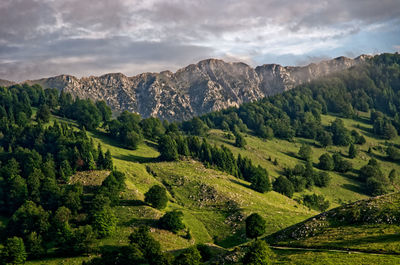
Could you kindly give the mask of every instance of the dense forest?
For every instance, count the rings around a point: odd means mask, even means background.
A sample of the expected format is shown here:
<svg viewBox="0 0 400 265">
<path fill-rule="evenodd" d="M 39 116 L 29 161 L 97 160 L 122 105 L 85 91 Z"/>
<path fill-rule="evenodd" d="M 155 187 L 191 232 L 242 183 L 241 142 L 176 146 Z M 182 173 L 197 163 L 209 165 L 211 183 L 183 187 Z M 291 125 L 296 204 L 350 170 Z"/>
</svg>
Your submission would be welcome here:
<svg viewBox="0 0 400 265">
<path fill-rule="evenodd" d="M 125 189 L 125 175 L 114 167 L 110 151 L 103 152 L 101 144 L 96 147 L 86 131 L 100 131 L 126 148 L 135 149 L 144 141 L 156 145 L 160 153 L 159 161 L 174 161 L 189 157 L 203 163 L 206 167 L 213 168 L 249 182 L 251 189 L 263 193 L 273 190 L 291 198 L 293 193 L 314 187 L 327 187 L 330 183 L 329 171 L 344 173 L 354 170 L 351 159 L 357 156 L 357 147 L 366 143 L 366 139 L 355 130 L 348 130 L 341 119 L 337 118 L 328 127 L 321 124 L 321 114 L 332 113 L 339 117 L 357 118 L 360 112 L 369 112 L 374 135 L 383 139 L 390 140 L 397 136 L 400 130 L 400 54 L 381 54 L 362 65 L 300 86 L 290 91 L 240 106 L 209 114 L 179 123 L 171 123 L 154 118 L 143 119 L 138 115 L 124 111 L 113 118 L 110 108 L 103 101 L 95 102 L 73 97 L 69 94 L 52 89 L 43 89 L 37 85 L 15 85 L 0 89 L 0 214 L 9 220 L 6 228 L 1 231 L 2 252 L 1 256 L 3 264 L 22 263 L 27 259 L 35 259 L 50 256 L 78 255 L 95 252 L 90 246 L 94 239 L 106 237 L 116 229 L 117 219 L 112 208 L 119 203 L 119 193 Z M 251 159 L 240 155 L 236 156 L 225 146 L 211 145 L 207 139 L 209 129 L 220 129 L 226 132 L 226 137 L 235 139 L 235 147 L 246 148 L 246 142 L 242 134 L 251 134 L 269 141 L 274 138 L 291 140 L 295 137 L 314 139 L 320 147 L 332 146 L 348 146 L 348 156 L 338 153 L 321 155 L 316 166 L 310 160 L 312 148 L 304 143 L 297 152 L 303 162 L 291 168 L 287 166 L 281 176 L 272 179 L 265 168 L 254 164 Z M 160 245 L 149 233 L 148 227 L 140 227 L 129 237 L 130 245 L 104 253 L 86 264 L 121 264 L 199 264 L 201 258 L 207 255 L 207 249 L 201 246 L 187 249 L 175 257 L 161 251 Z M 393 181 L 396 171 L 385 177 L 376 159 L 371 159 L 358 171 L 359 180 L 365 183 L 368 195 L 381 195 L 394 190 Z M 70 177 L 78 171 L 103 170 L 107 172 L 107 176 L 100 186 L 89 189 L 77 183 L 71 183 Z M 146 194 L 145 202 L 155 208 L 164 210 L 168 201 L 165 188 L 154 185 Z M 159 227 L 175 232 L 185 229 L 181 221 L 183 212 L 172 211 L 166 213 L 158 222 Z M 305 195 L 302 202 L 313 210 L 324 211 L 330 204 L 321 195 Z M 269 257 L 265 243 L 255 240 L 244 258 L 251 261 L 259 250 Z M 387 159 L 394 162 L 400 162 L 400 151 L 396 145 L 387 145 Z M 262 226 L 263 221 L 251 216 L 252 227 Z M 64 117 L 77 122 L 79 129 L 68 122 L 60 122 Z M 249 231 L 248 238 L 257 238 L 259 234 Z"/>
</svg>

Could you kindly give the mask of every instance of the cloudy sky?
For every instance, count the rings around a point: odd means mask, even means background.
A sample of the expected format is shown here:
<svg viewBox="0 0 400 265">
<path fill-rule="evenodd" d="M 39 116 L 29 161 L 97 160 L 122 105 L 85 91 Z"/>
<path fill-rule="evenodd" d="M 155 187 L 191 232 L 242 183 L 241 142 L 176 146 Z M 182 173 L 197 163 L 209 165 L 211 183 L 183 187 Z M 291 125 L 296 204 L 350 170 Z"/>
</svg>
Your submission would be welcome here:
<svg viewBox="0 0 400 265">
<path fill-rule="evenodd" d="M 156 72 L 168 69 L 173 71 L 188 64 L 212 57 L 232 61 L 243 61 L 253 66 L 268 63 L 278 63 L 284 65 L 302 65 L 311 62 L 342 55 L 354 57 L 363 53 L 371 54 L 400 51 L 400 0 L 217 0 L 23 0 L 0 0 L 0 78 L 17 81 L 64 74 L 70 74 L 78 76 L 99 75 L 110 72 L 121 72 L 129 76 L 148 71 Z"/>
</svg>

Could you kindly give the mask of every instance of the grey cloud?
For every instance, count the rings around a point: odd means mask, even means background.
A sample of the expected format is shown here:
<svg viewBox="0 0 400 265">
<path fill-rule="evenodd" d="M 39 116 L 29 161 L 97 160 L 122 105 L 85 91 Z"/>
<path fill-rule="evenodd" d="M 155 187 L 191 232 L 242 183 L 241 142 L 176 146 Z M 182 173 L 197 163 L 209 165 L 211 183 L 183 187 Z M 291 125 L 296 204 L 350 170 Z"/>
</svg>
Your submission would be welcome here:
<svg viewBox="0 0 400 265">
<path fill-rule="evenodd" d="M 201 59 L 213 53 L 212 49 L 204 47 L 192 45 L 182 45 L 174 43 L 147 42 L 143 41 L 135 42 L 125 37 L 114 38 L 93 40 L 89 39 L 60 40 L 49 45 L 13 50 L 10 54 L 10 49 L 3 53 L 0 49 L 0 77 L 6 77 L 11 80 L 20 81 L 27 79 L 34 79 L 43 76 L 56 75 L 64 73 L 80 76 L 95 74 L 105 74 L 103 73 L 125 70 L 125 74 L 132 75 L 138 74 L 142 71 L 158 71 L 177 68 Z M 128 64 L 134 65 L 135 69 L 125 69 Z M 151 68 L 146 67 L 147 63 L 153 67 Z"/>
<path fill-rule="evenodd" d="M 54 25 L 56 21 L 54 14 L 54 10 L 47 4 L 43 1 L 27 0 L 2 0 L 0 7 L 0 43 L 5 43 L 25 41 L 42 34 L 41 33 L 41 27 L 48 25 Z"/>
<path fill-rule="evenodd" d="M 108 72 L 120 69 L 133 74 L 152 66 L 155 72 L 166 66 L 177 67 L 208 57 L 219 56 L 225 58 L 243 58 L 247 56 L 249 61 L 260 61 L 254 58 L 270 58 L 264 48 L 271 45 L 291 47 L 302 39 L 287 40 L 287 36 L 294 34 L 307 36 L 309 31 L 331 32 L 320 36 L 311 36 L 312 40 L 317 39 L 321 42 L 337 42 L 349 36 L 358 34 L 371 25 L 387 23 L 391 27 L 400 27 L 400 6 L 397 0 L 341 0 L 331 1 L 309 0 L 298 1 L 288 0 L 197 0 L 61 0 L 1 0 L 0 5 L 0 78 L 18 79 L 36 78 L 42 75 L 69 73 Z M 287 62 L 293 55 L 287 50 L 287 54 L 269 55 Z M 273 36 L 267 29 L 276 26 L 280 31 Z M 307 54 L 303 56 L 303 61 L 313 61 Z M 328 53 L 313 55 L 318 58 Z M 79 57 L 83 58 L 79 64 Z"/>
</svg>

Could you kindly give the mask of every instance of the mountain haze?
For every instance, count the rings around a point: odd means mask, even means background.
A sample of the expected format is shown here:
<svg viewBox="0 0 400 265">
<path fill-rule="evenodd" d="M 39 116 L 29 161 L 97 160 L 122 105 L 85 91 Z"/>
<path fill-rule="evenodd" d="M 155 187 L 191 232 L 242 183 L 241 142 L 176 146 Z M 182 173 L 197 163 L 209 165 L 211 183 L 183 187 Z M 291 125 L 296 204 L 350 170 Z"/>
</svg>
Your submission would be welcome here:
<svg viewBox="0 0 400 265">
<path fill-rule="evenodd" d="M 252 101 L 288 90 L 300 84 L 353 66 L 366 60 L 369 56 L 363 55 L 353 59 L 341 57 L 301 67 L 283 66 L 275 64 L 266 64 L 253 68 L 244 63 L 229 63 L 215 59 L 208 59 L 187 66 L 174 73 L 167 71 L 156 73 L 143 73 L 132 77 L 128 77 L 120 73 L 111 73 L 97 77 L 93 76 L 80 78 L 69 75 L 64 75 L 36 80 L 27 80 L 27 84 L 39 84 L 45 88 L 56 88 L 72 94 L 81 98 L 89 98 L 95 100 L 104 100 L 115 111 L 121 111 L 126 110 L 139 113 L 144 117 L 152 116 L 170 120 L 183 120 L 209 112 L 218 110 Z"/>
</svg>

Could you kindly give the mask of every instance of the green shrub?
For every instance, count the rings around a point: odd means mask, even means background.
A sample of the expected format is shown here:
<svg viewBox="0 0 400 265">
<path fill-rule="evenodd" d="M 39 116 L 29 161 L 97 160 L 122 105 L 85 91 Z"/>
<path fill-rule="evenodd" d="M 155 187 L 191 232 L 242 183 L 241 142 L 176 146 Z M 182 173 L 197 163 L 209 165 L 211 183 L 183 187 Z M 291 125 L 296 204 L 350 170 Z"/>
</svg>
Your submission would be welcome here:
<svg viewBox="0 0 400 265">
<path fill-rule="evenodd" d="M 264 234 L 266 229 L 266 223 L 264 219 L 258 214 L 256 213 L 254 213 L 252 214 L 246 218 L 245 222 L 246 226 L 246 236 L 249 238 L 256 238 Z"/>
<path fill-rule="evenodd" d="M 185 228 L 185 226 L 182 221 L 183 217 L 183 213 L 180 211 L 175 211 L 177 210 L 168 212 L 161 217 L 158 222 L 159 227 L 173 232 L 176 233 L 181 230 Z"/>
<path fill-rule="evenodd" d="M 153 207 L 159 209 L 163 209 L 167 206 L 168 200 L 167 194 L 165 188 L 159 185 L 155 185 L 150 188 L 148 192 L 145 193 L 145 202 L 149 204 Z"/>
</svg>

